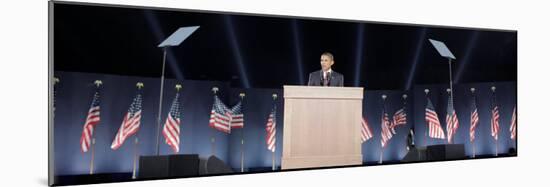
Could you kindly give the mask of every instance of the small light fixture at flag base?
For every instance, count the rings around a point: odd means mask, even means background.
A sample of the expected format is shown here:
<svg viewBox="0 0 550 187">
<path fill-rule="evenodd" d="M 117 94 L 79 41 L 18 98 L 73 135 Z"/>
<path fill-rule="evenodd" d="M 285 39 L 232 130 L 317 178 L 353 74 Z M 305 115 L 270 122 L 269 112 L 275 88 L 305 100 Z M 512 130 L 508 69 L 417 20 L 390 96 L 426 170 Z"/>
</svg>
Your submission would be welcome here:
<svg viewBox="0 0 550 187">
<path fill-rule="evenodd" d="M 176 84 L 175 87 L 176 91 L 179 92 L 182 87 L 181 84 Z"/>
</svg>

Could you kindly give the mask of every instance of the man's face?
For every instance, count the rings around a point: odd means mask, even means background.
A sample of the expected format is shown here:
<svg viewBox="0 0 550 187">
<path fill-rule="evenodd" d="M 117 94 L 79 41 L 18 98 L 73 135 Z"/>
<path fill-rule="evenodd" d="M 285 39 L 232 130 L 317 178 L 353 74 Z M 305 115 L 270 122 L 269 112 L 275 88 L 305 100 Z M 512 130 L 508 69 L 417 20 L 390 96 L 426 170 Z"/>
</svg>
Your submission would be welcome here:
<svg viewBox="0 0 550 187">
<path fill-rule="evenodd" d="M 321 66 L 323 71 L 328 71 L 334 63 L 334 62 L 329 56 L 323 55 L 322 55 L 320 60 Z"/>
</svg>

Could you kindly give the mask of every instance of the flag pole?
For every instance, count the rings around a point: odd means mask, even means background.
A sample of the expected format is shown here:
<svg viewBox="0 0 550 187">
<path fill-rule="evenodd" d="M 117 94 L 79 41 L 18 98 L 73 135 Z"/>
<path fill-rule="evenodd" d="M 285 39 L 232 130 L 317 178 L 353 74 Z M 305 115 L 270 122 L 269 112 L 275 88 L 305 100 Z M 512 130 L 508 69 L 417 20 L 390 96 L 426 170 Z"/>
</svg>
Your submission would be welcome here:
<svg viewBox="0 0 550 187">
<path fill-rule="evenodd" d="M 214 156 L 215 154 L 215 136 L 214 138 L 215 133 L 215 129 L 214 129 L 210 131 L 211 137 L 211 155 Z M 216 95 L 219 90 L 219 88 L 217 87 L 213 87 L 212 90 L 213 94 Z"/>
<path fill-rule="evenodd" d="M 244 172 L 244 116 L 243 119 L 243 129 L 241 131 L 241 166 L 240 164 L 241 168 L 241 172 Z M 241 105 L 243 105 L 243 103 L 242 103 L 244 99 L 245 95 L 245 93 L 240 93 L 239 96 L 241 100 Z M 241 110 L 242 112 L 242 107 Z"/>
<path fill-rule="evenodd" d="M 160 90 L 159 106 L 158 113 L 157 123 L 156 150 L 156 155 L 158 156 L 160 152 L 160 137 L 161 117 L 162 107 L 163 93 L 164 81 L 165 67 L 167 48 L 168 47 L 163 47 L 163 61 L 161 77 Z"/>
<path fill-rule="evenodd" d="M 454 107 L 452 101 L 452 95 L 451 90 L 453 89 L 447 88 L 446 90 L 450 97 L 450 102 L 447 104 L 450 104 L 451 109 L 455 110 L 454 109 Z M 455 132 L 454 132 L 453 133 L 449 140 L 449 144 L 453 144 L 454 140 L 453 142 Z M 455 130 L 454 129 L 451 125 L 451 129 L 453 129 L 453 131 Z M 451 118 L 450 123 L 453 123 Z M 448 129 L 447 128 L 447 132 L 451 131 Z M 452 113 L 450 114 L 446 114 L 448 115 L 451 115 L 452 117 Z M 451 135 L 452 134 L 447 134 L 448 136 Z M 446 123 L 448 123 L 447 120 Z M 448 124 L 447 127 L 449 127 Z M 448 113 L 448 111 L 446 112 Z"/>
<path fill-rule="evenodd" d="M 471 143 L 473 155 L 472 157 L 475 158 L 476 156 L 475 141 L 475 139 L 473 139 Z M 475 95 L 475 88 L 471 87 L 473 88 L 470 88 L 470 90 L 472 93 L 473 101 L 475 105 L 476 100 Z M 475 129 L 474 131 L 474 138 L 475 136 Z M 477 109 L 477 104 L 476 107 Z"/>
<path fill-rule="evenodd" d="M 449 66 L 449 82 L 450 80 L 449 84 L 450 88 L 451 104 L 453 107 L 454 109 L 453 100 L 453 94 L 452 79 L 452 72 L 451 65 L 452 59 L 450 58 L 448 58 Z"/>
<path fill-rule="evenodd" d="M 95 138 L 92 138 L 91 145 L 91 154 L 90 169 L 89 173 L 90 175 L 94 174 L 94 152 Z M 92 136 L 94 136 L 93 134 Z"/>
<path fill-rule="evenodd" d="M 136 160 L 137 162 L 138 142 L 138 137 L 136 137 L 134 143 L 135 145 L 134 146 L 133 167 L 132 179 L 136 179 L 136 169 L 137 165 Z"/>
<path fill-rule="evenodd" d="M 275 153 L 276 152 L 272 151 L 272 171 L 275 171 Z"/>
<path fill-rule="evenodd" d="M 383 109 L 382 118 L 380 119 L 384 120 L 385 114 L 385 99 L 388 97 L 384 94 L 382 95 L 383 103 Z M 384 145 L 383 147 L 381 143 L 381 146 L 380 157 L 379 164 L 382 164 L 383 163 L 383 159 Z M 383 133 L 383 128 L 385 127 L 382 127 L 381 130 Z M 383 141 L 383 137 L 381 137 L 381 141 Z M 381 123 L 383 124 L 384 122 L 382 121 Z"/>
<path fill-rule="evenodd" d="M 90 175 L 94 174 L 94 166 L 95 150 L 94 151 L 95 143 L 95 132 L 94 134 L 92 130 L 91 150 L 91 154 L 90 167 Z M 100 80 L 95 80 L 94 83 L 96 86 L 98 90 L 101 85 L 102 85 L 102 81 Z"/>
<path fill-rule="evenodd" d="M 498 132 L 499 128 L 495 128 L 496 132 L 495 133 L 495 139 L 494 137 L 495 141 L 494 141 L 495 143 L 495 156 L 498 156 L 498 134 L 499 134 Z M 496 88 L 497 87 L 493 86 L 491 88 L 493 95 L 492 101 L 494 106 L 493 107 L 493 108 L 497 106 L 495 92 Z M 490 120 L 492 121 L 491 125 L 494 126 L 494 120 Z M 491 114 L 492 116 L 495 114 L 492 114 L 494 109 L 491 109 Z"/>
<path fill-rule="evenodd" d="M 244 132 L 244 128 L 241 132 L 241 166 L 240 164 L 241 168 L 241 172 L 244 172 L 244 134 L 243 130 Z"/>
<path fill-rule="evenodd" d="M 450 58 L 448 58 L 449 70 L 449 89 L 447 91 L 450 95 L 450 101 L 451 109 L 454 110 L 454 105 L 453 101 L 454 101 L 453 97 L 452 76 L 452 65 L 451 67 L 452 59 Z M 453 144 L 454 140 L 454 135 L 457 132 L 453 132 L 453 135 L 450 140 L 450 144 Z M 451 127 L 453 130 L 454 131 L 454 127 Z M 447 131 L 449 131 L 448 128 Z"/>
<path fill-rule="evenodd" d="M 272 171 L 275 171 L 276 167 L 275 169 L 275 151 L 272 151 Z M 273 95 L 272 93 L 273 102 L 275 103 L 276 100 L 278 96 L 276 96 L 278 95 L 274 93 Z M 276 119 L 276 116 L 273 116 L 274 119 Z M 276 124 L 276 121 L 271 122 Z"/>
<path fill-rule="evenodd" d="M 404 111 L 403 112 L 405 113 L 405 117 L 407 115 L 406 100 L 408 96 L 407 94 L 403 94 L 402 96 L 403 100 L 403 107 Z M 405 139 L 405 145 L 406 149 L 408 147 L 407 144 L 406 137 Z M 405 118 L 405 125 L 407 125 L 407 118 Z"/>
<path fill-rule="evenodd" d="M 424 137 L 424 141 L 427 148 L 428 145 L 428 140 L 429 126 L 426 126 L 425 136 Z M 426 95 L 427 100 L 428 99 L 428 95 L 430 91 L 429 89 L 425 89 L 424 91 Z"/>
</svg>

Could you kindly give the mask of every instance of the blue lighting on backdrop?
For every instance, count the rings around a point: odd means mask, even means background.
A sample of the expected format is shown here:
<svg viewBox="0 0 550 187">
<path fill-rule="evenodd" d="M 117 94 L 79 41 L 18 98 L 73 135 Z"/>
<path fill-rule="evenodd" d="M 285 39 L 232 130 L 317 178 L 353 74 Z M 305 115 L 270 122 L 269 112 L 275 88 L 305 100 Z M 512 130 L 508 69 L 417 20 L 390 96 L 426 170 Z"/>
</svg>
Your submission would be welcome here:
<svg viewBox="0 0 550 187">
<path fill-rule="evenodd" d="M 135 137 L 139 138 L 138 155 L 155 155 L 156 131 L 156 122 L 159 90 L 158 78 L 151 78 L 69 72 L 55 72 L 55 76 L 63 80 L 57 86 L 55 120 L 54 127 L 55 175 L 71 175 L 88 173 L 89 169 L 90 154 L 80 152 L 79 141 L 85 119 L 94 91 L 93 81 L 99 79 L 103 81 L 101 95 L 101 121 L 95 130 L 96 146 L 95 163 L 96 173 L 132 172 L 132 167 L 134 146 L 133 141 Z M 276 166 L 280 166 L 282 151 L 284 111 L 282 89 L 241 89 L 231 88 L 227 82 L 209 81 L 202 81 L 166 79 L 165 96 L 163 111 L 167 111 L 175 94 L 174 84 L 180 83 L 184 86 L 180 94 L 182 109 L 180 154 L 198 154 L 202 159 L 211 155 L 210 137 L 214 136 L 216 140 L 216 156 L 239 172 L 240 166 L 241 138 L 244 138 L 244 163 L 245 171 L 250 168 L 271 167 L 271 153 L 267 149 L 265 143 L 265 127 L 267 118 L 274 102 L 270 95 L 275 93 L 280 96 L 275 102 L 277 106 L 277 139 L 275 156 Z M 363 107 L 363 116 L 366 117 L 375 137 L 362 144 L 363 162 L 372 163 L 379 161 L 380 147 L 380 130 L 382 106 L 381 94 L 387 94 L 386 109 L 390 116 L 403 106 L 402 94 L 409 94 L 407 105 L 407 124 L 396 129 L 397 134 L 389 142 L 383 154 L 384 161 L 397 161 L 404 157 L 407 152 L 405 148 L 408 129 L 414 125 L 417 144 L 421 146 L 447 143 L 443 141 L 436 141 L 423 138 L 426 128 L 424 116 L 426 97 L 423 89 L 431 89 L 430 96 L 444 128 L 445 111 L 447 102 L 446 84 L 416 85 L 409 91 L 391 90 L 366 90 L 364 94 Z M 500 137 L 498 141 L 500 153 L 505 153 L 516 143 L 510 137 L 508 130 L 513 108 L 516 102 L 516 82 L 499 82 L 493 83 L 458 84 L 454 87 L 455 106 L 460 124 L 454 143 L 464 144 L 467 155 L 472 155 L 471 147 L 476 146 L 477 155 L 490 155 L 494 153 L 495 144 L 490 131 L 490 86 L 497 86 L 497 100 L 500 111 Z M 232 106 L 239 101 L 238 93 L 245 92 L 246 96 L 243 102 L 243 108 L 245 125 L 244 129 L 236 129 L 229 135 L 214 130 L 208 126 L 213 99 L 211 89 L 214 85 L 220 88 L 219 97 L 227 104 Z M 143 94 L 143 115 L 140 128 L 137 134 L 129 139 L 117 150 L 111 150 L 110 146 L 135 93 L 137 81 L 144 83 Z M 477 105 L 481 122 L 476 131 L 476 140 L 473 144 L 469 142 L 469 116 L 471 96 L 470 87 L 476 87 Z M 169 146 L 161 138 L 160 155 L 174 154 Z M 161 115 L 162 121 L 166 119 L 167 112 Z"/>
</svg>

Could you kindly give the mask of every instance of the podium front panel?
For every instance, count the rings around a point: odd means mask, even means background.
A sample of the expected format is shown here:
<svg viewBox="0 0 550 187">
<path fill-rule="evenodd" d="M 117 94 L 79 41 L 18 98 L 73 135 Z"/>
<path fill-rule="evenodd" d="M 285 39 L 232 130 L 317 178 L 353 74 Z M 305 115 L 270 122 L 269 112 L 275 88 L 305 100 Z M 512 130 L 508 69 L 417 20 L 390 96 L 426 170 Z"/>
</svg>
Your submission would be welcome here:
<svg viewBox="0 0 550 187">
<path fill-rule="evenodd" d="M 284 91 L 285 106 L 284 111 L 284 125 L 282 169 L 307 168 L 352 165 L 360 165 L 362 161 L 360 137 L 360 128 L 362 112 L 362 106 L 363 88 L 325 87 L 285 86 Z"/>
</svg>

